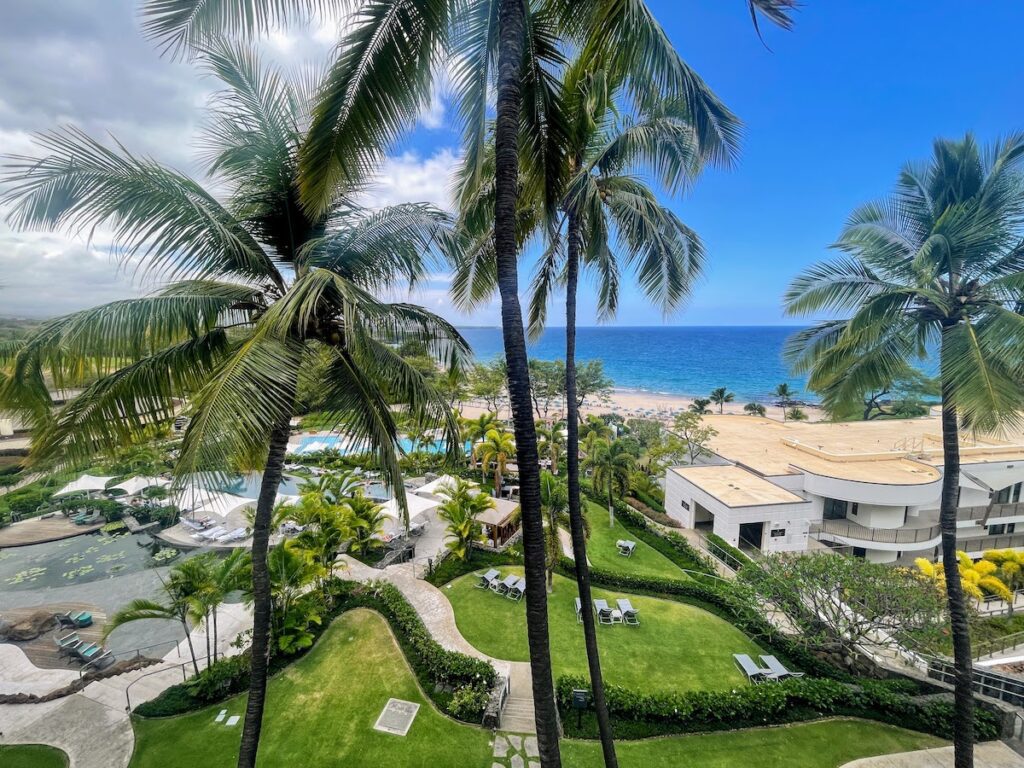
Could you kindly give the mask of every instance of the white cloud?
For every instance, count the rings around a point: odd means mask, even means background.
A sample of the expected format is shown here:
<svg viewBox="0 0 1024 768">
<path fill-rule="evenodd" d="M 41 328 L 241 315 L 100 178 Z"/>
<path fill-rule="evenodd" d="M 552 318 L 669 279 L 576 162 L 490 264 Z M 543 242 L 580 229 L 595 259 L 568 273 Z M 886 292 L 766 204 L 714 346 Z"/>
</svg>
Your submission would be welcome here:
<svg viewBox="0 0 1024 768">
<path fill-rule="evenodd" d="M 414 152 L 406 152 L 401 155 L 387 158 L 383 164 L 376 183 L 368 192 L 369 205 L 382 206 L 405 202 L 429 202 L 447 210 L 452 207 L 450 188 L 454 173 L 459 161 L 457 153 L 450 148 L 443 148 L 425 158 Z"/>
</svg>

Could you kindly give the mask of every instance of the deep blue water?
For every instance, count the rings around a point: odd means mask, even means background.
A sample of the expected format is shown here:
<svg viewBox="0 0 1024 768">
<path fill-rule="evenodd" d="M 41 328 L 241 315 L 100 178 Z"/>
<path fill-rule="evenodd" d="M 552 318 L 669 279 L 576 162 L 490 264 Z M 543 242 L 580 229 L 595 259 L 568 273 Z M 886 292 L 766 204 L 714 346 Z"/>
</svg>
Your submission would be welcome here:
<svg viewBox="0 0 1024 768">
<path fill-rule="evenodd" d="M 767 398 L 779 383 L 788 382 L 800 399 L 815 400 L 814 394 L 806 392 L 806 379 L 791 374 L 781 356 L 785 340 L 798 328 L 779 326 L 733 327 L 654 326 L 650 327 L 585 327 L 577 330 L 577 360 L 602 359 L 606 373 L 615 383 L 616 387 L 682 395 L 704 396 L 714 387 L 725 386 L 735 393 L 738 401 Z M 478 360 L 490 360 L 504 352 L 499 328 L 465 328 L 460 330 L 472 346 Z M 565 332 L 563 328 L 549 328 L 541 339 L 530 346 L 530 356 L 540 359 L 564 359 Z"/>
</svg>

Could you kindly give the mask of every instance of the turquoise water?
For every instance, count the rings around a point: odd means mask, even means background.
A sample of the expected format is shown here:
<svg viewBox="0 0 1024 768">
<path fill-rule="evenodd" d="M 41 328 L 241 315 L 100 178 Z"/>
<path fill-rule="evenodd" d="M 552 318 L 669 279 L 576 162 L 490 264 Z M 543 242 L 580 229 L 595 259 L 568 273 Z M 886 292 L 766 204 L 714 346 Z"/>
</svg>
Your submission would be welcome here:
<svg viewBox="0 0 1024 768">
<path fill-rule="evenodd" d="M 262 477 L 262 473 L 254 472 L 239 477 L 224 484 L 219 490 L 248 498 L 257 498 L 260 492 Z M 286 475 L 282 479 L 279 492 L 288 495 L 295 495 L 299 494 L 298 487 L 302 480 Z"/>
<path fill-rule="evenodd" d="M 315 450 L 316 444 L 320 444 L 320 449 L 329 449 L 338 451 L 341 455 L 345 455 L 362 452 L 363 448 L 359 445 L 349 445 L 346 438 L 338 436 L 308 436 L 300 439 L 296 453 L 301 454 L 309 450 Z M 432 453 L 442 453 L 445 449 L 445 441 L 438 440 L 431 443 L 420 443 L 416 445 L 416 450 Z M 404 452 L 410 452 L 413 448 L 413 442 L 407 438 L 400 438 L 399 445 Z"/>
<path fill-rule="evenodd" d="M 587 327 L 577 329 L 577 360 L 600 359 L 616 387 L 671 394 L 704 396 L 713 388 L 724 386 L 736 394 L 737 400 L 767 399 L 778 384 L 786 382 L 806 399 L 813 400 L 815 396 L 806 392 L 806 378 L 792 374 L 781 357 L 786 339 L 800 328 L 779 326 L 740 327 L 736 326 L 655 326 L 651 327 Z M 471 345 L 478 360 L 489 360 L 504 353 L 500 328 L 462 328 L 461 332 Z M 549 328 L 539 340 L 529 347 L 531 357 L 548 360 L 565 358 L 565 334 L 563 328 Z"/>
</svg>

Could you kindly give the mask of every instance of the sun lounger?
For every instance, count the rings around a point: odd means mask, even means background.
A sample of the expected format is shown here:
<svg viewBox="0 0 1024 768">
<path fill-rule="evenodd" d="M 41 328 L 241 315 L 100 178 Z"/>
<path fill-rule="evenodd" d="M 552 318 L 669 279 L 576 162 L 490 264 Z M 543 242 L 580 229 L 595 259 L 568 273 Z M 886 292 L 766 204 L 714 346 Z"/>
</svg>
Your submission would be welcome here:
<svg viewBox="0 0 1024 768">
<path fill-rule="evenodd" d="M 72 652 L 84 661 L 89 661 L 102 655 L 103 648 L 99 644 L 91 643 L 87 643 L 76 647 Z"/>
<path fill-rule="evenodd" d="M 618 609 L 622 614 L 624 623 L 636 626 L 639 626 L 638 610 L 633 607 L 629 599 L 618 599 L 616 601 Z"/>
<path fill-rule="evenodd" d="M 760 658 L 768 673 L 767 678 L 774 680 L 783 680 L 789 678 L 802 677 L 805 673 L 789 671 L 774 655 L 761 655 Z"/>
<path fill-rule="evenodd" d="M 506 594 L 507 598 L 517 601 L 521 599 L 525 593 L 526 587 L 526 582 L 524 578 L 519 578 L 514 585 L 510 587 Z"/>
<path fill-rule="evenodd" d="M 76 631 L 62 637 L 54 638 L 59 649 L 64 650 L 69 650 L 82 643 L 82 640 Z"/>
<path fill-rule="evenodd" d="M 635 549 L 636 543 L 630 540 L 617 540 L 616 545 L 621 556 L 630 557 Z"/>
<path fill-rule="evenodd" d="M 490 589 L 495 592 L 502 595 L 506 594 L 515 586 L 519 579 L 518 575 L 512 574 L 501 581 L 496 581 L 491 585 Z"/>
<path fill-rule="evenodd" d="M 214 540 L 218 543 L 224 544 L 239 541 L 245 539 L 248 535 L 245 527 L 239 527 L 227 533 L 217 537 Z"/>
<path fill-rule="evenodd" d="M 606 601 L 602 599 L 593 599 L 593 606 L 598 618 L 599 623 L 604 624 L 612 624 L 612 610 Z"/>
<path fill-rule="evenodd" d="M 494 568 L 487 571 L 487 572 L 480 576 L 480 580 L 475 586 L 482 589 L 489 589 L 495 581 L 500 580 L 500 572 Z"/>
<path fill-rule="evenodd" d="M 769 670 L 758 667 L 750 656 L 746 654 L 734 654 L 733 657 L 737 665 L 746 676 L 749 682 L 756 684 L 760 683 L 767 679 L 769 675 Z"/>
<path fill-rule="evenodd" d="M 576 617 L 578 623 L 583 623 L 582 603 L 579 597 L 574 598 Z"/>
<path fill-rule="evenodd" d="M 214 539 L 219 536 L 226 534 L 227 530 L 222 526 L 216 526 L 216 527 L 193 534 L 193 538 L 203 541 L 206 541 Z"/>
</svg>

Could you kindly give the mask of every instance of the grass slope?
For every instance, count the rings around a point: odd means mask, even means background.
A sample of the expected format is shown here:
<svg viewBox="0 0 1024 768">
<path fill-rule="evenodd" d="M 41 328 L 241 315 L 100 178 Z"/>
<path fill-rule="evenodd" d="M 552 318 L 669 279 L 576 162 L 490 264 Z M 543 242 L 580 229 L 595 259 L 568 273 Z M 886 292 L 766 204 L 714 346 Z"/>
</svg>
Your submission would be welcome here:
<svg viewBox="0 0 1024 768">
<path fill-rule="evenodd" d="M 4 768 L 66 768 L 68 761 L 66 754 L 61 750 L 49 746 L 39 745 L 0 745 L 0 765 Z"/>
<path fill-rule="evenodd" d="M 621 768 L 732 768 L 736 766 L 770 766 L 774 768 L 835 768 L 858 758 L 944 746 L 945 742 L 934 737 L 874 722 L 857 720 L 831 720 L 780 727 L 615 743 Z M 564 764 L 581 768 L 596 768 L 603 764 L 598 742 L 564 741 L 562 749 Z"/>
<path fill-rule="evenodd" d="M 484 766 L 490 754 L 489 732 L 456 723 L 435 711 L 421 692 L 383 618 L 368 610 L 353 610 L 336 619 L 307 656 L 270 680 L 259 755 L 260 766 L 314 766 L 438 768 L 452 763 L 453 757 L 466 766 Z M 242 725 L 231 728 L 213 722 L 219 709 L 227 709 L 229 715 L 244 715 L 245 697 L 236 697 L 225 703 L 179 717 L 154 720 L 135 719 L 136 746 L 132 768 L 188 768 L 235 765 Z M 408 735 L 403 738 L 376 731 L 371 728 L 390 697 L 420 703 L 420 709 Z"/>
<path fill-rule="evenodd" d="M 718 617 L 699 608 L 670 601 L 594 589 L 595 598 L 606 598 L 613 607 L 615 597 L 627 597 L 640 612 L 641 626 L 598 626 L 598 637 L 605 679 L 610 683 L 650 690 L 719 690 L 747 684 L 731 658 L 734 653 L 756 654 L 761 650 L 737 628 Z M 515 661 L 529 661 L 524 605 L 475 587 L 476 575 L 469 574 L 442 588 L 454 608 L 457 624 L 464 637 L 479 650 L 494 657 Z M 553 593 L 549 598 L 549 617 L 551 652 L 556 675 L 587 673 L 582 627 L 575 619 L 574 599 L 577 595 L 575 583 L 556 574 Z M 522 572 L 522 568 L 506 567 L 501 573 Z"/>
<path fill-rule="evenodd" d="M 682 579 L 688 578 L 673 562 L 649 545 L 633 536 L 616 520 L 614 526 L 609 526 L 609 518 L 607 510 L 590 501 L 585 501 L 585 509 L 591 528 L 591 535 L 587 542 L 587 554 L 589 562 L 593 567 L 607 571 L 665 578 Z M 637 545 L 632 555 L 627 558 L 618 554 L 616 544 L 617 540 L 635 540 Z"/>
</svg>

